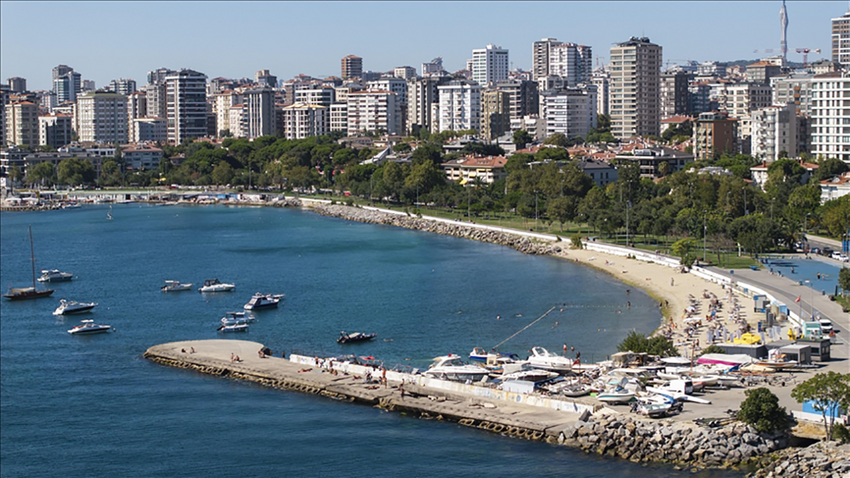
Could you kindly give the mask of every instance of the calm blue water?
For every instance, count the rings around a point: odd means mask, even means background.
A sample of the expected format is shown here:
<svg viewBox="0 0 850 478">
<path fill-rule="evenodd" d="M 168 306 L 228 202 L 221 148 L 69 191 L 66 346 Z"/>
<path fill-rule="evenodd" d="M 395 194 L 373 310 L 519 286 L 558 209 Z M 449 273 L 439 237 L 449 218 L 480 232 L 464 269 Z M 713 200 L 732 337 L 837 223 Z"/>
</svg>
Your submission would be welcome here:
<svg viewBox="0 0 850 478">
<path fill-rule="evenodd" d="M 553 258 L 528 256 L 507 248 L 402 229 L 343 222 L 295 209 L 115 205 L 112 221 L 106 221 L 106 208 L 94 206 L 78 210 L 0 215 L 0 285 L 24 286 L 31 281 L 27 225 L 32 224 L 37 268 L 57 268 L 75 273 L 75 281 L 53 285 L 56 291 L 50 299 L 0 303 L 0 467 L 3 476 L 142 476 L 397 476 L 401 474 L 464 476 L 660 476 L 691 475 L 665 466 L 640 466 L 614 459 L 602 459 L 569 449 L 489 435 L 454 424 L 421 421 L 398 414 L 154 365 L 140 357 L 147 347 L 168 341 L 217 338 L 218 319 L 231 310 L 239 310 L 254 291 L 287 293 L 284 307 L 259 313 L 249 333 L 233 337 L 260 342 L 274 349 L 324 355 L 354 351 L 375 356 L 389 365 L 425 367 L 435 355 L 469 352 L 474 346 L 492 347 L 557 304 L 567 304 L 500 348 L 523 355 L 534 344 L 558 351 L 565 343 L 577 346 L 583 357 L 602 359 L 630 329 L 649 333 L 661 320 L 654 300 L 634 288 L 627 298 L 626 286 L 595 270 Z M 100 303 L 90 318 L 116 327 L 116 333 L 84 337 L 69 336 L 65 331 L 85 317 L 57 318 L 51 315 L 60 298 Z M 211 277 L 238 284 L 235 292 L 204 296 L 196 292 L 164 294 L 158 290 L 166 278 L 197 283 Z M 344 348 L 334 342 L 340 330 L 378 332 L 378 341 Z M 728 476 L 717 471 L 704 476 Z"/>
</svg>

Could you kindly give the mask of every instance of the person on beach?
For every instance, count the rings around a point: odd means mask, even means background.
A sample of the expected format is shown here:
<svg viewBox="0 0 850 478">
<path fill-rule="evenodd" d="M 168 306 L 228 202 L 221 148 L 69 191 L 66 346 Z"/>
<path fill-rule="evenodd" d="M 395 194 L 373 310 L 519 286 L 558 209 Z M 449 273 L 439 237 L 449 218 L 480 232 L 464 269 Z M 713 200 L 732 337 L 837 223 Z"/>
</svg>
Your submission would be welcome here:
<svg viewBox="0 0 850 478">
<path fill-rule="evenodd" d="M 235 354 L 233 353 L 231 353 L 231 362 L 232 364 L 235 360 Z"/>
<path fill-rule="evenodd" d="M 190 354 L 194 354 L 195 352 L 195 351 L 194 347 L 191 347 L 190 350 Z"/>
<path fill-rule="evenodd" d="M 674 278 L 671 278 L 671 286 L 674 286 Z"/>
</svg>

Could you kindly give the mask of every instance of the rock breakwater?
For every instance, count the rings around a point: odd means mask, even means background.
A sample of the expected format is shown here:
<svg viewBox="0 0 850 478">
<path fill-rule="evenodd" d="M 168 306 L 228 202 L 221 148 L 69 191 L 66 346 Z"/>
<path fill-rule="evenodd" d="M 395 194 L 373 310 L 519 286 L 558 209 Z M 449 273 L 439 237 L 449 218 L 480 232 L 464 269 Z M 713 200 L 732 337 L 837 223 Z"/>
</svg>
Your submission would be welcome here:
<svg viewBox="0 0 850 478">
<path fill-rule="evenodd" d="M 819 442 L 804 448 L 789 448 L 774 455 L 773 461 L 765 464 L 748 476 L 756 478 L 798 477 L 802 478 L 817 477 L 830 477 L 841 478 L 850 476 L 850 444 L 840 445 L 836 442 Z"/>
<path fill-rule="evenodd" d="M 400 214 L 394 214 L 369 209 L 340 205 L 323 204 L 312 206 L 313 210 L 321 215 L 359 222 L 394 226 L 457 237 L 511 247 L 521 252 L 528 254 L 545 255 L 561 253 L 565 248 L 555 244 L 540 242 L 521 236 L 494 230 L 448 222 L 438 221 Z"/>
</svg>

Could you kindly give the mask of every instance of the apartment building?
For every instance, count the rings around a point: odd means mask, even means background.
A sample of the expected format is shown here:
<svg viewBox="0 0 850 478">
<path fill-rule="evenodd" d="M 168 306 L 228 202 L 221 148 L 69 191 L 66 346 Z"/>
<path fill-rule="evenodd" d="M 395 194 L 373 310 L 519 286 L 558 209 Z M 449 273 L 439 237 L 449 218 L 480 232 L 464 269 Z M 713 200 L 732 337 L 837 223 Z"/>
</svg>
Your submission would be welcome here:
<svg viewBox="0 0 850 478">
<path fill-rule="evenodd" d="M 202 137 L 206 136 L 208 131 L 207 124 L 206 77 L 203 73 L 188 69 L 183 69 L 165 77 L 166 93 L 166 114 L 168 133 L 168 142 L 172 144 L 179 144 L 189 139 Z"/>
<path fill-rule="evenodd" d="M 39 137 L 38 116 L 38 106 L 31 101 L 17 100 L 5 105 L 6 127 L 5 132 L 7 145 L 14 145 L 25 146 L 33 148 L 38 146 Z"/>
<path fill-rule="evenodd" d="M 845 108 L 846 98 L 850 97 L 850 74 L 843 72 L 833 72 L 814 76 L 812 81 L 811 112 L 811 153 L 813 157 L 834 158 L 840 159 L 850 164 L 850 111 Z"/>
<path fill-rule="evenodd" d="M 507 49 L 503 49 L 493 44 L 488 44 L 485 48 L 472 50 L 472 80 L 483 86 L 503 80 L 508 80 L 509 60 L 509 53 Z"/>
<path fill-rule="evenodd" d="M 496 82 L 495 87 L 509 95 L 510 109 L 511 120 L 517 120 L 526 116 L 539 114 L 539 94 L 538 85 L 535 81 L 521 80 L 505 80 Z"/>
<path fill-rule="evenodd" d="M 593 72 L 591 80 L 592 84 L 597 87 L 597 114 L 610 115 L 609 105 L 610 85 L 610 74 L 604 70 L 600 69 Z"/>
<path fill-rule="evenodd" d="M 278 81 L 276 76 L 270 74 L 270 70 L 264 69 L 255 72 L 254 81 L 255 84 L 267 86 L 271 88 L 276 88 Z"/>
<path fill-rule="evenodd" d="M 693 128 L 693 152 L 696 160 L 711 159 L 719 158 L 722 154 L 733 155 L 739 152 L 738 133 L 738 119 L 730 118 L 727 112 L 714 112 L 704 112 L 700 114 Z"/>
<path fill-rule="evenodd" d="M 335 103 L 330 106 L 329 111 L 330 118 L 329 121 L 329 131 L 339 131 L 347 133 L 348 129 L 348 104 L 347 103 Z"/>
<path fill-rule="evenodd" d="M 510 96 L 504 92 L 497 89 L 483 91 L 481 95 L 481 118 L 480 137 L 486 140 L 494 140 L 501 136 L 510 130 Z"/>
<path fill-rule="evenodd" d="M 400 133 L 400 126 L 399 109 L 397 105 L 397 95 L 391 91 L 369 90 L 364 91 L 351 92 L 348 96 L 347 103 L 347 136 L 353 136 L 367 132 L 382 131 L 392 136 Z"/>
<path fill-rule="evenodd" d="M 38 117 L 39 127 L 39 145 L 43 145 L 50 146 L 57 149 L 71 143 L 73 139 L 73 119 L 71 115 L 63 114 L 50 114 Z"/>
<path fill-rule="evenodd" d="M 132 135 L 135 139 L 137 143 L 149 142 L 156 143 L 163 143 L 167 142 L 167 121 L 163 118 L 146 117 L 142 118 L 134 119 L 132 123 L 133 132 Z"/>
<path fill-rule="evenodd" d="M 331 87 L 320 87 L 316 88 L 307 88 L 294 90 L 295 103 L 299 103 L 311 105 L 320 105 L 326 107 L 328 107 L 336 101 L 336 90 Z"/>
<path fill-rule="evenodd" d="M 793 102 L 785 105 L 761 108 L 752 112 L 752 137 L 751 144 L 752 156 L 766 162 L 777 161 L 784 152 L 787 157 L 793 158 L 797 156 L 797 127 L 796 108 Z"/>
<path fill-rule="evenodd" d="M 550 52 L 553 47 L 563 43 L 554 38 L 543 38 L 542 40 L 533 43 L 532 60 L 532 80 L 536 81 L 540 78 L 550 76 L 549 65 L 550 67 Z"/>
<path fill-rule="evenodd" d="M 775 77 L 771 79 L 772 104 L 777 105 L 783 105 L 789 103 L 793 103 L 796 108 L 796 114 L 808 116 L 811 114 L 811 87 L 814 74 L 808 73 L 794 73 L 780 77 Z"/>
<path fill-rule="evenodd" d="M 8 85 L 10 93 L 22 93 L 27 91 L 26 82 L 26 78 L 16 77 L 12 77 L 7 80 Z"/>
<path fill-rule="evenodd" d="M 330 122 L 329 107 L 316 104 L 303 103 L 297 102 L 292 105 L 283 108 L 283 136 L 287 139 L 303 139 L 312 136 L 317 136 L 327 134 Z"/>
<path fill-rule="evenodd" d="M 395 67 L 393 71 L 393 77 L 400 78 L 406 81 L 410 79 L 415 78 L 417 75 L 416 69 L 412 67 L 408 66 Z"/>
<path fill-rule="evenodd" d="M 243 98 L 241 94 L 233 90 L 225 90 L 213 95 L 212 107 L 216 118 L 216 136 L 221 136 L 223 132 L 228 131 L 232 132 L 230 126 L 230 108 L 238 104 L 242 104 Z"/>
<path fill-rule="evenodd" d="M 146 117 L 147 111 L 147 95 L 143 92 L 137 91 L 127 96 L 127 107 L 128 111 L 127 115 L 128 123 L 128 140 L 131 144 L 136 142 L 139 140 L 134 136 L 135 132 L 135 129 L 133 125 L 133 120 Z"/>
<path fill-rule="evenodd" d="M 407 132 L 414 134 L 418 134 L 419 129 L 424 129 L 431 132 L 434 124 L 439 120 L 432 116 L 432 106 L 438 103 L 438 86 L 443 85 L 451 81 L 451 77 L 434 75 L 425 77 L 408 80 L 407 91 L 408 100 L 407 103 Z"/>
<path fill-rule="evenodd" d="M 712 85 L 712 96 L 716 99 L 718 110 L 727 112 L 730 117 L 738 118 L 739 122 L 738 131 L 741 147 L 746 151 L 752 132 L 751 123 L 751 112 L 771 105 L 771 89 L 769 85 L 754 83 L 725 84 Z"/>
<path fill-rule="evenodd" d="M 832 61 L 845 65 L 850 64 L 850 10 L 842 16 L 831 19 L 831 41 Z"/>
<path fill-rule="evenodd" d="M 341 59 L 341 78 L 345 80 L 362 77 L 363 69 L 362 58 L 354 55 L 347 55 Z"/>
<path fill-rule="evenodd" d="M 265 86 L 250 89 L 243 91 L 243 104 L 245 105 L 246 137 L 251 139 L 263 136 L 275 135 L 277 128 L 277 117 L 275 112 L 274 93 L 271 87 Z"/>
<path fill-rule="evenodd" d="M 455 80 L 444 85 L 438 86 L 439 98 L 438 108 L 439 114 L 438 131 L 454 130 L 480 129 L 481 113 L 481 86 L 477 81 Z"/>
<path fill-rule="evenodd" d="M 421 76 L 425 77 L 434 75 L 438 76 L 442 76 L 444 73 L 442 62 L 442 57 L 437 57 L 429 62 L 421 64 Z"/>
<path fill-rule="evenodd" d="M 597 128 L 597 96 L 596 87 L 592 85 L 585 85 L 580 87 L 543 91 L 540 95 L 540 115 L 545 122 L 545 138 L 559 132 L 569 138 L 579 137 L 583 138 L 589 133 L 591 128 Z"/>
<path fill-rule="evenodd" d="M 78 131 L 78 141 L 83 142 L 121 144 L 128 142 L 128 112 L 127 97 L 116 93 L 106 92 L 90 92 L 78 97 L 76 108 Z"/>
<path fill-rule="evenodd" d="M 646 37 L 631 37 L 628 41 L 618 44 L 610 49 L 610 67 L 611 81 L 609 97 L 609 107 L 611 119 L 611 131 L 614 136 L 622 139 L 634 136 L 643 136 L 658 135 L 660 131 L 660 70 L 662 62 L 662 47 L 653 43 Z"/>
<path fill-rule="evenodd" d="M 748 65 L 746 71 L 747 81 L 766 85 L 770 85 L 770 80 L 775 77 L 781 74 L 782 68 L 779 66 L 770 62 L 765 61 L 761 61 L 750 65 Z"/>
<path fill-rule="evenodd" d="M 581 83 L 590 81 L 592 74 L 592 51 L 591 47 L 572 43 L 560 43 L 550 46 L 548 57 L 549 64 L 548 69 L 548 76 L 558 76 L 564 79 L 567 86 L 573 87 Z"/>
<path fill-rule="evenodd" d="M 109 89 L 113 92 L 126 96 L 128 96 L 133 93 L 137 91 L 137 85 L 135 80 L 131 79 L 116 79 L 111 81 Z"/>
<path fill-rule="evenodd" d="M 57 98 L 57 103 L 60 104 L 66 101 L 76 102 L 77 95 L 81 93 L 82 87 L 82 82 L 81 75 L 73 70 L 74 69 L 66 65 L 59 65 L 52 70 L 53 84 L 53 91 Z"/>
<path fill-rule="evenodd" d="M 164 152 L 159 148 L 148 144 L 127 144 L 121 146 L 122 157 L 125 164 L 128 169 L 139 170 L 149 170 L 158 168 Z"/>
<path fill-rule="evenodd" d="M 680 70 L 680 71 L 667 72 L 661 75 L 660 86 L 660 99 L 661 117 L 662 119 L 680 115 L 687 115 L 689 112 L 689 73 Z"/>
</svg>

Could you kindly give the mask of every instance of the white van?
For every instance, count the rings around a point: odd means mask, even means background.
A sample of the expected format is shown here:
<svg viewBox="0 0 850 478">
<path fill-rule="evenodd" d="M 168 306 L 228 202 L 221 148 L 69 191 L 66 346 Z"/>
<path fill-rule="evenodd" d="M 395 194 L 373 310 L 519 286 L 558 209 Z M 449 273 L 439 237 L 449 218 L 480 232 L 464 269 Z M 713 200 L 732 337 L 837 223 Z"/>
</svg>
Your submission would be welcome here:
<svg viewBox="0 0 850 478">
<path fill-rule="evenodd" d="M 828 335 L 829 333 L 833 331 L 833 326 L 830 320 L 828 319 L 819 319 L 819 324 L 820 324 L 823 335 Z"/>
</svg>

